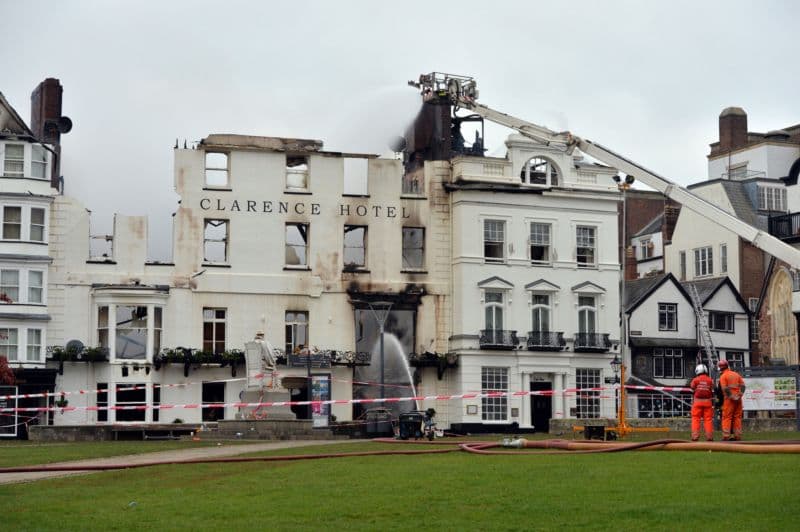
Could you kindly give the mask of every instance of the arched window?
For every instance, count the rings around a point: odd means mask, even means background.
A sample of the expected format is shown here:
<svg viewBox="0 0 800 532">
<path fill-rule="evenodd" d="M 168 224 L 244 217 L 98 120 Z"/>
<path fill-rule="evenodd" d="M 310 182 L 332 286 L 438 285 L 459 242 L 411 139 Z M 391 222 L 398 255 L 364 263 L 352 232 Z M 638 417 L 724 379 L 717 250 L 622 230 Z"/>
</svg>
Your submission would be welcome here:
<svg viewBox="0 0 800 532">
<path fill-rule="evenodd" d="M 531 331 L 535 333 L 545 333 L 550 332 L 550 294 L 534 294 L 532 296 L 532 327 Z"/>
<path fill-rule="evenodd" d="M 485 295 L 485 325 L 487 330 L 496 331 L 503 331 L 503 292 L 499 291 L 487 291 Z"/>
<path fill-rule="evenodd" d="M 595 333 L 596 327 L 596 304 L 594 296 L 579 296 L 578 313 L 579 321 L 578 328 L 578 332 L 582 334 L 591 334 Z"/>
<path fill-rule="evenodd" d="M 530 158 L 523 167 L 520 176 L 522 183 L 532 185 L 541 185 L 554 186 L 558 185 L 559 177 L 558 169 L 552 161 L 543 157 L 538 156 Z"/>
</svg>

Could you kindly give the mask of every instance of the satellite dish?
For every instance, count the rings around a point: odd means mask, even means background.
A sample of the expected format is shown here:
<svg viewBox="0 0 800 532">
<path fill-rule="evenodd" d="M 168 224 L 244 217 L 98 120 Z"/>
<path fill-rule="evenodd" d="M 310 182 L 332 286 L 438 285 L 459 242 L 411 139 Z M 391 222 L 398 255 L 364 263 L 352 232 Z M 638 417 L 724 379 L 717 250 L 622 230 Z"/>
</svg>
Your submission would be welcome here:
<svg viewBox="0 0 800 532">
<path fill-rule="evenodd" d="M 70 132 L 73 126 L 71 119 L 65 116 L 62 116 L 57 119 L 57 127 L 60 133 L 64 134 Z"/>
<path fill-rule="evenodd" d="M 80 340 L 74 339 L 67 342 L 65 348 L 67 352 L 73 352 L 77 353 L 81 352 L 84 348 L 84 344 Z"/>
<path fill-rule="evenodd" d="M 394 152 L 400 152 L 404 151 L 407 145 L 405 137 L 398 136 L 389 141 L 389 145 L 390 149 Z"/>
</svg>

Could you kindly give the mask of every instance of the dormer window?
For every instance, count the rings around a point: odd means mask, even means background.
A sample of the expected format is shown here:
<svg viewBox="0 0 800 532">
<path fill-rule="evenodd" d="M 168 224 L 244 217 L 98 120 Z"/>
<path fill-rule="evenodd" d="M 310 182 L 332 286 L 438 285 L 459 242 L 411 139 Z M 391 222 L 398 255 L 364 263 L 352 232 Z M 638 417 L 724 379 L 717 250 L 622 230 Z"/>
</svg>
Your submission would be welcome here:
<svg viewBox="0 0 800 532">
<path fill-rule="evenodd" d="M 786 189 L 779 187 L 758 185 L 758 190 L 759 210 L 765 211 L 786 212 Z"/>
<path fill-rule="evenodd" d="M 523 167 L 521 171 L 520 177 L 523 184 L 532 185 L 554 186 L 558 184 L 558 170 L 554 163 L 546 158 L 537 156 L 529 159 Z"/>
</svg>

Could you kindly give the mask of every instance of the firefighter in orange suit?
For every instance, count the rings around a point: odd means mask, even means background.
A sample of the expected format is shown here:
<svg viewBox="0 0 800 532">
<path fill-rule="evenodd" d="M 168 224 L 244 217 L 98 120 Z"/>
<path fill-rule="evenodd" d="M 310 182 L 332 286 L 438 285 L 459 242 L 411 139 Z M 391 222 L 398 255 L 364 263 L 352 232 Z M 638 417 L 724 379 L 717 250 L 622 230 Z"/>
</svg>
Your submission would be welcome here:
<svg viewBox="0 0 800 532">
<path fill-rule="evenodd" d="M 741 440 L 742 432 L 743 402 L 742 397 L 746 388 L 744 380 L 739 374 L 729 368 L 729 363 L 725 360 L 719 360 L 718 367 L 721 373 L 719 381 L 719 385 L 723 394 L 722 424 L 723 440 Z"/>
<path fill-rule="evenodd" d="M 699 441 L 701 421 L 703 422 L 706 441 L 713 441 L 713 406 L 712 402 L 714 382 L 709 376 L 707 367 L 703 364 L 698 364 L 695 369 L 695 377 L 690 384 L 693 394 L 693 402 L 691 410 L 691 437 L 692 441 Z"/>
</svg>

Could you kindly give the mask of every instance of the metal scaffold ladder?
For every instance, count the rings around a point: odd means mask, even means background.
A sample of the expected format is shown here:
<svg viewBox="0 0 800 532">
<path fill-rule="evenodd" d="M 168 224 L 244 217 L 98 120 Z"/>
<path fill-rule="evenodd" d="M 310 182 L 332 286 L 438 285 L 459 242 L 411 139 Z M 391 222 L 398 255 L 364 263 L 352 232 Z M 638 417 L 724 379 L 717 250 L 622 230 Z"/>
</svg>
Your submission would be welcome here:
<svg viewBox="0 0 800 532">
<path fill-rule="evenodd" d="M 710 372 L 714 372 L 717 366 L 718 361 L 717 352 L 708 326 L 708 322 L 704 312 L 698 292 L 694 284 L 688 283 L 688 291 L 691 297 L 701 338 L 703 342 L 703 349 L 705 353 Z"/>
</svg>

